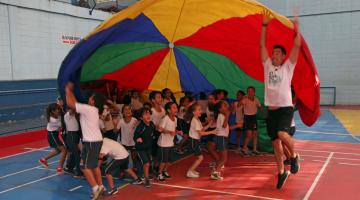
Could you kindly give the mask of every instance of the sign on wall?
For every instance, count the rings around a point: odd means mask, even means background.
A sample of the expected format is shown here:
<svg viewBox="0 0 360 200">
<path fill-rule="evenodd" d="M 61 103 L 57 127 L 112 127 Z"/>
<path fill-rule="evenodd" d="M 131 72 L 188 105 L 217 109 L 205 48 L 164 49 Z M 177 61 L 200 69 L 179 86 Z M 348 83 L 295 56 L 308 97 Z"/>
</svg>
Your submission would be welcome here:
<svg viewBox="0 0 360 200">
<path fill-rule="evenodd" d="M 81 38 L 81 37 L 74 36 L 68 35 L 62 35 L 62 43 L 65 44 L 76 44 L 80 42 Z"/>
</svg>

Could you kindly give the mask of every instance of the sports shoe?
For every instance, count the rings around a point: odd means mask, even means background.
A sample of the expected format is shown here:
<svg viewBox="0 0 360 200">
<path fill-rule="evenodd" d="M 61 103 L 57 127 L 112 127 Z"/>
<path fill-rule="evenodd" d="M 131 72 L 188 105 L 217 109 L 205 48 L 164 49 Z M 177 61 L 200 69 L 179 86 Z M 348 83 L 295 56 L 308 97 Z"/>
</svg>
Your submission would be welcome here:
<svg viewBox="0 0 360 200">
<path fill-rule="evenodd" d="M 199 178 L 199 174 L 197 174 L 193 171 L 189 170 L 186 175 L 188 178 Z"/>
<path fill-rule="evenodd" d="M 58 167 L 56 171 L 58 172 L 56 173 L 60 173 L 59 174 L 64 172 L 64 171 L 62 167 Z"/>
<path fill-rule="evenodd" d="M 178 155 L 183 155 L 184 153 L 185 152 L 180 149 L 175 149 L 175 153 L 180 154 Z"/>
<path fill-rule="evenodd" d="M 282 174 L 278 174 L 278 178 L 277 189 L 281 189 L 285 183 L 287 179 L 288 178 L 290 173 L 287 171 L 286 171 Z"/>
<path fill-rule="evenodd" d="M 263 155 L 258 151 L 252 151 L 252 155 L 253 154 L 257 156 Z"/>
<path fill-rule="evenodd" d="M 249 157 L 250 156 L 249 151 L 241 150 L 241 155 L 244 157 Z"/>
<path fill-rule="evenodd" d="M 144 185 L 146 188 L 150 188 L 151 187 L 150 180 L 149 179 L 145 179 L 145 181 Z"/>
<path fill-rule="evenodd" d="M 284 165 L 288 166 L 291 165 L 291 159 L 288 159 L 284 160 Z"/>
<path fill-rule="evenodd" d="M 291 167 L 290 171 L 292 174 L 296 174 L 300 169 L 299 158 L 299 154 L 297 154 L 295 158 L 291 158 Z"/>
<path fill-rule="evenodd" d="M 94 192 L 92 194 L 92 200 L 96 200 L 100 199 L 104 191 L 104 188 L 102 187 L 98 187 L 98 189 Z"/>
<path fill-rule="evenodd" d="M 211 179 L 216 180 L 223 180 L 223 178 L 220 173 L 221 172 L 217 172 L 215 171 L 211 173 Z"/>
<path fill-rule="evenodd" d="M 163 171 L 162 174 L 165 179 L 171 179 L 172 178 L 168 173 L 167 171 Z"/>
<path fill-rule="evenodd" d="M 118 188 L 114 187 L 114 188 L 110 190 L 107 194 L 109 195 L 113 195 L 118 193 Z"/>
<path fill-rule="evenodd" d="M 141 179 L 139 178 L 131 183 L 134 185 L 139 185 L 144 183 L 145 182 Z"/>
<path fill-rule="evenodd" d="M 46 160 L 45 159 L 41 159 L 40 158 L 39 163 L 45 167 L 46 168 L 50 167 L 49 166 Z"/>
<path fill-rule="evenodd" d="M 195 175 L 200 175 L 200 173 L 194 170 L 193 173 L 197 174 Z"/>
<path fill-rule="evenodd" d="M 158 180 L 162 182 L 166 180 L 165 179 L 162 173 L 160 173 L 157 178 Z"/>
<path fill-rule="evenodd" d="M 63 171 L 69 174 L 74 174 L 74 171 L 69 169 L 70 168 L 64 168 Z"/>
</svg>

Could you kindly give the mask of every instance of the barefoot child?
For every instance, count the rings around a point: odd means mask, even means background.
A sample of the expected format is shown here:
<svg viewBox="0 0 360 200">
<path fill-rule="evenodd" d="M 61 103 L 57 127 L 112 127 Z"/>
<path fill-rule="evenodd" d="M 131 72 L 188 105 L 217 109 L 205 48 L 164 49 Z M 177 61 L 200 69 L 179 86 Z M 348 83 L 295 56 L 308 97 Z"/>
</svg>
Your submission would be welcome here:
<svg viewBox="0 0 360 200">
<path fill-rule="evenodd" d="M 165 111 L 166 109 L 167 114 L 162 120 L 159 126 L 159 132 L 161 133 L 159 138 L 158 141 L 158 157 L 160 164 L 159 166 L 158 177 L 157 177 L 159 181 L 165 181 L 165 179 L 169 179 L 172 177 L 168 174 L 167 170 L 170 164 L 172 151 L 174 144 L 174 138 L 177 132 L 176 130 L 177 126 L 177 119 L 176 117 L 178 110 L 176 103 L 172 102 L 168 102 L 165 106 Z"/>
<path fill-rule="evenodd" d="M 151 120 L 151 111 L 148 107 L 144 107 L 139 111 L 141 120 L 140 124 L 136 127 L 134 135 L 135 147 L 137 153 L 143 168 L 145 180 L 144 185 L 145 183 L 145 187 L 150 188 L 149 171 L 150 163 L 151 159 L 152 147 L 153 134 L 155 133 L 155 126 L 153 122 Z"/>
<path fill-rule="evenodd" d="M 59 163 L 57 170 L 58 174 L 63 172 L 63 166 L 66 156 L 66 150 L 63 143 L 60 141 L 59 136 L 59 130 L 61 126 L 60 113 L 60 107 L 55 103 L 48 105 L 46 111 L 48 124 L 47 122 L 47 127 L 48 135 L 47 135 L 49 146 L 55 149 L 46 156 L 38 161 L 45 167 L 48 168 L 48 165 L 47 160 L 51 158 L 56 156 L 61 153 L 61 155 Z"/>
<path fill-rule="evenodd" d="M 189 148 L 193 153 L 195 157 L 196 155 L 196 159 L 194 162 L 188 170 L 186 176 L 189 178 L 199 178 L 200 176 L 199 172 L 196 171 L 197 168 L 201 163 L 203 159 L 203 156 L 201 152 L 200 145 L 200 140 L 201 136 L 209 135 L 211 134 L 215 134 L 216 130 L 209 131 L 205 131 L 209 128 L 209 124 L 205 127 L 203 127 L 199 118 L 202 114 L 202 110 L 201 105 L 194 103 L 188 110 L 185 116 L 186 121 L 191 121 L 190 125 L 189 138 Z"/>
<path fill-rule="evenodd" d="M 114 186 L 113 177 L 124 171 L 126 171 L 134 180 L 133 184 L 142 184 L 142 180 L 137 176 L 131 168 L 128 168 L 129 160 L 129 154 L 125 148 L 122 145 L 115 141 L 107 138 L 103 138 L 103 144 L 100 152 L 99 161 L 99 165 L 101 165 L 101 161 L 104 156 L 107 156 L 113 159 L 107 164 L 105 171 L 106 176 L 110 189 L 108 193 L 110 195 L 116 194 L 119 190 Z"/>
</svg>

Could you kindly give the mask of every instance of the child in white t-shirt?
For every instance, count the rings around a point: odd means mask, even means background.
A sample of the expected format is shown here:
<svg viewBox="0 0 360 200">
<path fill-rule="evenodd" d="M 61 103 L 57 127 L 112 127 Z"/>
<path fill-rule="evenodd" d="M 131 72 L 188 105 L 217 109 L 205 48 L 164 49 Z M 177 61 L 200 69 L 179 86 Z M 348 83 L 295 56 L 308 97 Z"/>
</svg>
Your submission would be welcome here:
<svg viewBox="0 0 360 200">
<path fill-rule="evenodd" d="M 185 120 L 190 121 L 189 141 L 188 143 L 190 151 L 192 151 L 196 159 L 189 169 L 188 170 L 186 176 L 190 178 L 198 178 L 200 177 L 200 173 L 196 171 L 197 167 L 200 165 L 203 160 L 203 156 L 201 152 L 200 144 L 200 140 L 201 136 L 209 135 L 211 134 L 215 134 L 217 130 L 207 131 L 206 131 L 209 127 L 211 123 L 208 123 L 208 125 L 204 127 L 203 127 L 199 118 L 202 113 L 202 109 L 200 104 L 194 103 L 188 110 L 185 116 Z"/>
<path fill-rule="evenodd" d="M 159 132 L 161 133 L 160 135 L 157 143 L 159 147 L 158 150 L 158 157 L 160 164 L 159 166 L 158 177 L 157 177 L 159 181 L 165 181 L 165 179 L 169 179 L 172 177 L 168 174 L 167 170 L 170 164 L 172 151 L 173 150 L 174 142 L 174 138 L 177 132 L 177 117 L 176 117 L 178 110 L 177 105 L 173 102 L 169 102 L 165 105 L 165 109 L 167 113 L 167 114 L 162 120 L 159 126 Z M 179 133 L 181 134 L 181 132 L 178 132 Z"/>
<path fill-rule="evenodd" d="M 236 129 L 237 137 L 237 148 L 236 150 L 239 154 L 241 152 L 240 143 L 241 137 L 243 132 L 244 120 L 244 110 L 242 102 L 243 98 L 245 95 L 245 93 L 241 90 L 240 89 L 237 93 L 237 99 L 233 104 L 233 113 L 235 114 L 236 118 L 236 124 L 240 125 L 238 126 L 240 127 Z"/>
</svg>

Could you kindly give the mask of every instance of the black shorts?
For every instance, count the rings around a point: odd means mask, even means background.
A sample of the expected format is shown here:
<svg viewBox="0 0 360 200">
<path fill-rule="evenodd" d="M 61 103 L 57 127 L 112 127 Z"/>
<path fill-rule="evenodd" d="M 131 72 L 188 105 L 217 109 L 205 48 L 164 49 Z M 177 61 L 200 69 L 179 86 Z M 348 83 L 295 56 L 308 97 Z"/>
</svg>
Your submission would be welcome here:
<svg viewBox="0 0 360 200">
<path fill-rule="evenodd" d="M 253 131 L 257 130 L 258 125 L 257 124 L 257 119 L 256 115 L 244 115 L 244 129 L 247 130 L 255 130 Z"/>
<path fill-rule="evenodd" d="M 269 110 L 268 113 L 267 126 L 267 130 L 268 134 L 272 141 L 276 140 L 278 137 L 278 132 L 281 131 L 286 132 L 290 134 L 290 129 L 293 116 L 293 107 L 281 107 L 281 108 L 274 110 Z"/>
<path fill-rule="evenodd" d="M 295 126 L 291 126 L 290 129 L 289 133 L 291 137 L 292 136 L 293 137 L 296 131 L 296 127 Z"/>
<path fill-rule="evenodd" d="M 105 132 L 104 135 L 105 138 L 108 138 L 112 140 L 117 141 L 117 136 L 118 136 L 113 130 L 109 130 Z"/>
<path fill-rule="evenodd" d="M 48 142 L 50 147 L 54 148 L 58 148 L 60 146 L 64 146 L 64 145 L 61 141 L 59 137 L 59 132 L 57 131 L 48 131 Z"/>
<path fill-rule="evenodd" d="M 120 173 L 118 172 L 123 172 L 123 171 L 128 169 L 129 161 L 129 157 L 126 157 L 128 158 L 117 160 L 113 160 L 106 166 L 105 170 L 105 174 L 109 174 L 113 176 L 116 176 Z"/>
<path fill-rule="evenodd" d="M 94 169 L 98 167 L 98 161 L 101 148 L 103 143 L 102 141 L 97 141 L 99 142 L 83 142 L 83 146 L 82 150 L 81 155 L 80 167 L 83 169 Z"/>
<path fill-rule="evenodd" d="M 209 134 L 211 135 L 206 135 L 201 137 L 202 141 L 207 143 L 208 142 L 214 142 L 214 136 L 216 135 L 213 134 Z M 215 128 L 209 128 L 205 131 L 211 131 L 217 129 Z"/>
<path fill-rule="evenodd" d="M 217 136 L 217 134 L 214 138 L 214 141 L 216 146 L 216 150 L 221 151 L 227 150 L 229 148 L 227 147 L 228 141 L 228 137 L 221 136 Z"/>
<path fill-rule="evenodd" d="M 188 146 L 189 144 L 189 149 L 195 156 L 199 156 L 202 155 L 200 145 L 200 140 L 191 138 L 192 137 L 189 137 Z"/>
<path fill-rule="evenodd" d="M 125 149 L 131 152 L 135 151 L 135 146 L 129 146 L 123 145 Z"/>
<path fill-rule="evenodd" d="M 149 163 L 150 163 L 151 159 L 151 152 L 150 150 L 148 151 L 137 151 L 137 154 L 140 161 L 142 165 Z"/>
<path fill-rule="evenodd" d="M 158 150 L 158 159 L 160 163 L 167 163 L 173 161 L 171 160 L 173 147 L 159 147 Z"/>
</svg>

